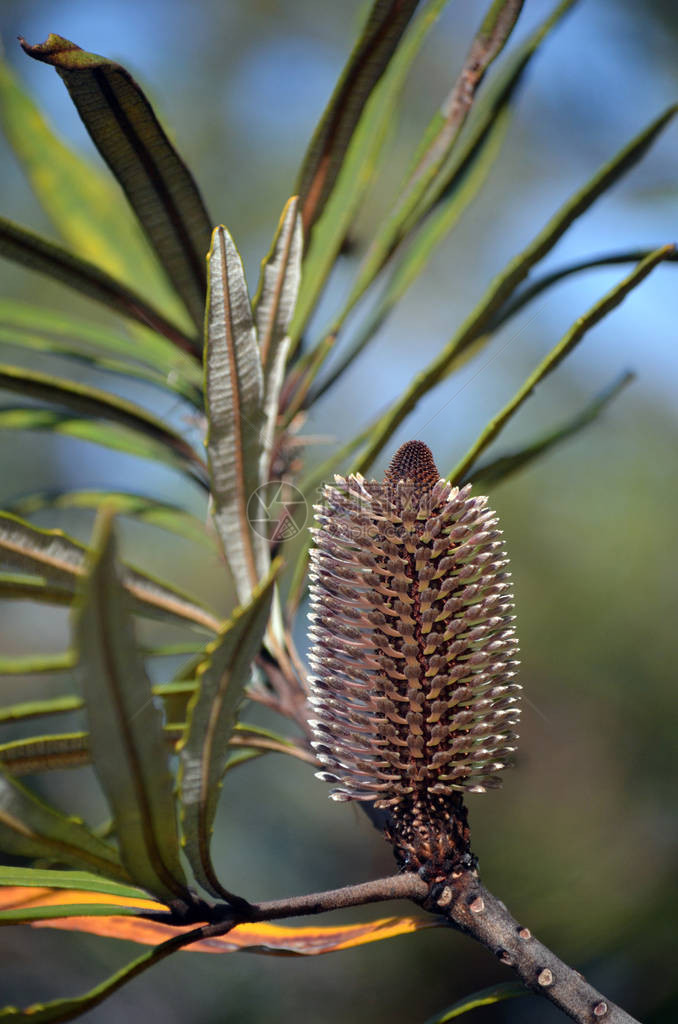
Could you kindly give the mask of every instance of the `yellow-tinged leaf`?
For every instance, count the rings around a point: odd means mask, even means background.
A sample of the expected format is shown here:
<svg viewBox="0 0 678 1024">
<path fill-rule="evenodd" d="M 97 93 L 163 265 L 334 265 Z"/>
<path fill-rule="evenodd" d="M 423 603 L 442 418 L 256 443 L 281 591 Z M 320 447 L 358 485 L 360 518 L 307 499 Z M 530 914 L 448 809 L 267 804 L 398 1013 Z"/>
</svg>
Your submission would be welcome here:
<svg viewBox="0 0 678 1024">
<path fill-rule="evenodd" d="M 442 920 L 432 916 L 391 916 L 367 922 L 330 926 L 322 925 L 284 926 L 268 923 L 256 923 L 239 925 L 226 935 L 202 940 L 186 948 L 189 952 L 226 953 L 244 950 L 275 955 L 317 955 L 343 950 L 441 925 Z M 154 945 L 192 930 L 196 925 L 175 926 L 145 918 L 111 916 L 101 917 L 87 916 L 56 918 L 29 921 L 31 927 L 48 927 L 82 932 L 127 940 L 147 945 Z M 51 907 L 63 905 L 116 905 L 139 908 L 142 913 L 155 910 L 161 912 L 167 908 L 151 899 L 136 899 L 86 891 L 11 886 L 0 889 L 0 909 Z"/>
</svg>

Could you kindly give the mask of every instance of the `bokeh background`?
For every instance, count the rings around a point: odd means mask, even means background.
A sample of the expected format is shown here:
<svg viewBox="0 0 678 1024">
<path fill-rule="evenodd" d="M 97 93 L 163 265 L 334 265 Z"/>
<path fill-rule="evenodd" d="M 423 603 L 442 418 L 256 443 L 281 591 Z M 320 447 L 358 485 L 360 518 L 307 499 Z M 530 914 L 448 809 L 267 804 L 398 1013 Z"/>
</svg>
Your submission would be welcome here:
<svg viewBox="0 0 678 1024">
<path fill-rule="evenodd" d="M 502 791 L 469 800 L 474 843 L 485 882 L 548 944 L 641 1020 L 658 1024 L 678 1019 L 676 968 L 676 675 L 678 448 L 676 268 L 660 267 L 539 390 L 495 448 L 497 453 L 517 446 L 566 417 L 626 366 L 637 370 L 638 380 L 594 427 L 490 494 L 500 513 L 513 563 L 525 696 L 520 756 Z M 22 55 L 15 36 L 37 43 L 53 31 L 123 62 L 139 79 L 201 185 L 208 207 L 234 233 L 253 283 L 315 122 L 324 107 L 365 10 L 362 2 L 178 0 L 3 0 L 0 27 L 8 58 L 68 141 L 99 161 L 56 74 Z M 305 429 L 322 440 L 307 453 L 308 464 L 325 457 L 393 398 L 448 339 L 494 273 L 529 240 L 558 205 L 678 93 L 678 12 L 670 0 L 582 0 L 543 47 L 521 92 L 508 140 L 486 188 L 362 359 L 314 411 Z M 333 1024 L 416 1024 L 462 995 L 511 974 L 464 937 L 437 930 L 311 960 L 181 953 L 134 982 L 83 1019 L 97 1023 L 157 1019 L 198 1024 L 303 1020 Z M 355 807 L 333 804 L 307 767 L 273 755 L 231 774 L 219 809 L 216 860 L 229 887 L 252 898 L 272 898 L 376 877 L 392 870 L 390 850 Z M 528 307 L 486 351 L 422 402 L 393 440 L 425 439 L 446 472 L 563 331 L 626 271 L 615 268 L 577 276 Z M 590 254 L 675 241 L 678 134 L 673 126 L 634 171 L 567 233 L 545 265 L 550 268 Z M 200 513 L 200 501 L 175 475 L 80 444 L 27 435 L 3 438 L 0 504 L 40 487 L 130 487 L 178 500 Z M 72 934 L 16 928 L 0 933 L 0 1003 L 33 1001 L 83 991 L 138 953 L 138 946 Z M 387 204 L 424 126 L 450 87 L 484 5 L 452 2 L 430 38 L 412 75 L 378 184 L 355 226 L 358 248 Z M 203 550 L 129 523 L 123 532 L 126 556 L 227 609 L 233 600 Z M 68 640 L 65 615 L 6 604 L 0 608 L 0 637 L 4 654 L 63 649 Z M 78 770 L 33 780 L 43 793 L 96 824 L 106 813 L 90 772 Z M 3 262 L 0 293 L 104 319 L 93 305 Z M 47 233 L 51 230 L 2 142 L 2 213 Z M 563 1018 L 544 1003 L 529 998 L 474 1012 L 473 1022 L 554 1022 Z M 4 698 L 68 691 L 73 681 L 62 678 L 0 682 Z M 356 263 L 347 256 L 328 293 L 314 333 L 349 286 Z M 528 0 L 515 37 L 522 38 L 553 6 L 543 0 Z M 87 537 L 92 521 L 82 515 L 41 518 Z"/>
</svg>

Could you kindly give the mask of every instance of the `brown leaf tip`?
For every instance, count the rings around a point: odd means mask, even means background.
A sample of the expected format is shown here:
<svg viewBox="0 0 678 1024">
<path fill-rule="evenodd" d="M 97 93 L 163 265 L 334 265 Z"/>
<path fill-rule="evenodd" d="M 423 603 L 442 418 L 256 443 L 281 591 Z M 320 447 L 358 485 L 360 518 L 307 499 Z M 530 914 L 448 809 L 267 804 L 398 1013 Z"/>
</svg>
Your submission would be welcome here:
<svg viewBox="0 0 678 1024">
<path fill-rule="evenodd" d="M 405 443 L 399 448 L 393 457 L 384 478 L 384 484 L 395 486 L 401 481 L 412 482 L 419 490 L 431 490 L 439 480 L 440 476 L 431 451 L 424 442 L 413 440 Z"/>
</svg>

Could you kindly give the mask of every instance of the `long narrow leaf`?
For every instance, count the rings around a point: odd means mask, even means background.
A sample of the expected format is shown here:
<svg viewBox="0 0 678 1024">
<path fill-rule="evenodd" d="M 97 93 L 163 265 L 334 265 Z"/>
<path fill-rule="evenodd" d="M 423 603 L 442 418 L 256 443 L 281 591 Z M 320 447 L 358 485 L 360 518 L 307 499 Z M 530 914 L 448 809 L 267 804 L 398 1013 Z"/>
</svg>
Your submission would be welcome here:
<svg viewBox="0 0 678 1024">
<path fill-rule="evenodd" d="M 31 269 L 55 279 L 115 311 L 159 332 L 184 351 L 195 354 L 200 346 L 152 307 L 145 299 L 94 264 L 23 227 L 0 216 L 0 254 Z"/>
<path fill-rule="evenodd" d="M 8 513 L 0 513 L 0 561 L 25 572 L 41 575 L 67 593 L 74 593 L 78 578 L 85 575 L 86 548 L 57 529 L 53 531 L 39 529 Z M 174 588 L 159 582 L 135 569 L 127 567 L 124 571 L 124 585 L 135 602 L 135 610 L 142 614 L 159 613 L 169 618 L 192 622 L 214 632 L 218 629 L 218 621 L 198 604 Z"/>
<path fill-rule="evenodd" d="M 279 408 L 280 395 L 290 343 L 288 332 L 291 318 L 295 308 L 300 283 L 303 237 L 298 198 L 294 197 L 286 203 L 270 252 L 262 264 L 260 282 L 253 306 L 264 377 L 263 388 L 263 408 L 264 420 L 260 476 L 260 483 L 265 484 L 269 477 L 269 468 Z"/>
<path fill-rule="evenodd" d="M 497 329 L 533 300 L 541 293 L 571 276 L 586 270 L 637 262 L 650 255 L 655 249 L 631 250 L 619 253 L 613 253 L 581 260 L 542 275 L 518 291 L 509 303 L 500 309 L 492 323 L 493 329 Z M 667 262 L 678 262 L 678 253 L 670 253 L 665 258 Z"/>
<path fill-rule="evenodd" d="M 492 1005 L 510 999 L 531 995 L 530 991 L 520 982 L 505 982 L 485 988 L 463 998 L 439 1013 L 435 1014 L 427 1020 L 425 1024 L 444 1024 L 465 1014 L 474 1009 L 484 1006 Z"/>
<path fill-rule="evenodd" d="M 12 332 L 18 341 L 25 335 L 39 336 L 54 344 L 56 351 L 128 362 L 132 365 L 141 366 L 170 378 L 168 384 L 172 387 L 172 378 L 178 378 L 192 389 L 191 394 L 202 389 L 202 371 L 193 354 L 188 354 L 155 331 L 138 325 L 132 335 L 123 330 L 113 330 L 100 324 L 85 321 L 57 310 L 8 298 L 0 298 L 0 326 L 8 337 Z"/>
<path fill-rule="evenodd" d="M 21 38 L 21 46 L 29 56 L 54 66 L 62 79 L 92 139 L 123 189 L 161 263 L 185 304 L 197 328 L 202 327 L 206 281 L 204 259 L 209 243 L 211 223 L 195 181 L 168 139 L 141 89 L 123 67 L 103 57 L 86 52 L 68 40 L 52 34 L 42 45 L 30 46 Z"/>
<path fill-rule="evenodd" d="M 15 656 L 0 656 L 0 675 L 6 676 L 21 675 L 26 675 L 63 672 L 72 670 L 75 664 L 75 657 L 72 651 L 66 651 L 55 654 L 34 654 Z"/>
<path fill-rule="evenodd" d="M 53 654 L 34 654 L 13 656 L 0 656 L 0 675 L 15 676 L 62 672 L 71 672 L 78 661 L 74 651 L 66 651 Z M 146 656 L 156 658 L 198 654 L 204 648 L 199 643 L 191 643 L 175 644 L 148 648 L 143 651 Z"/>
<path fill-rule="evenodd" d="M 150 251 L 132 214 L 115 184 L 69 147 L 54 132 L 39 108 L 22 87 L 7 63 L 0 56 L 0 122 L 11 145 L 24 170 L 39 201 L 64 240 L 80 255 L 96 263 L 113 276 L 138 289 L 183 328 L 184 310 Z"/>
<path fill-rule="evenodd" d="M 73 589 L 60 587 L 40 579 L 36 579 L 20 574 L 0 572 L 0 598 L 8 600 L 26 600 L 60 606 L 67 606 L 71 604 L 73 599 Z"/>
<path fill-rule="evenodd" d="M 206 442 L 215 522 L 233 575 L 239 600 L 246 601 L 257 583 L 267 572 L 269 563 L 268 539 L 251 529 L 248 517 L 248 503 L 259 487 L 259 476 L 263 447 L 263 373 L 246 283 L 239 254 L 226 228 L 218 227 L 214 232 L 208 259 L 209 282 L 206 321 L 207 338 L 205 351 L 206 395 L 208 430 Z"/>
<path fill-rule="evenodd" d="M 72 871 L 29 868 L 0 865 L 0 905 L 4 908 L 8 906 L 6 887 L 31 887 L 39 889 L 65 889 L 96 893 L 126 898 L 144 899 L 144 894 L 141 890 L 115 882 L 100 876 L 81 871 Z M 36 893 L 28 895 L 34 901 Z"/>
<path fill-rule="evenodd" d="M 634 379 L 634 373 L 626 372 L 605 389 L 581 412 L 558 428 L 551 431 L 519 450 L 499 457 L 472 469 L 473 482 L 484 487 L 492 487 L 513 476 L 564 442 L 596 420 L 604 410 Z M 468 476 L 461 478 L 461 483 L 468 483 Z"/>
<path fill-rule="evenodd" d="M 527 276 L 529 272 L 553 247 L 575 220 L 580 216 L 626 172 L 638 162 L 678 110 L 678 105 L 673 105 L 628 144 L 564 205 L 533 240 L 491 283 L 484 296 L 451 340 L 427 367 L 417 375 L 411 385 L 378 424 L 370 443 L 352 468 L 352 472 L 363 472 L 369 467 L 384 445 L 421 398 L 449 373 L 466 351 L 486 330 L 494 314 Z"/>
<path fill-rule="evenodd" d="M 117 878 L 127 878 L 126 874 L 114 849 L 97 838 L 77 819 L 65 817 L 53 808 L 42 802 L 27 789 L 13 779 L 0 764 L 0 848 L 4 853 L 22 857 L 45 858 Z"/>
<path fill-rule="evenodd" d="M 178 461 L 184 465 L 185 469 L 202 482 L 205 478 L 205 466 L 192 447 L 181 437 L 145 409 L 113 394 L 87 385 L 74 382 L 36 371 L 0 364 L 0 389 L 18 393 L 25 397 L 63 407 L 73 414 L 87 418 L 110 420 L 123 426 L 142 433 L 171 450 Z"/>
<path fill-rule="evenodd" d="M 8 358 L 13 361 L 27 352 L 47 353 L 78 362 L 99 373 L 112 374 L 137 380 L 144 384 L 187 400 L 198 410 L 202 409 L 201 391 L 189 385 L 176 373 L 165 374 L 141 365 L 93 353 L 86 354 L 68 342 L 64 343 L 44 335 L 24 332 L 20 333 L 0 326 L 0 348 L 4 361 Z"/>
<path fill-rule="evenodd" d="M 122 570 L 117 561 L 111 516 L 104 513 L 99 517 L 97 550 L 82 593 L 82 604 L 76 621 L 75 634 L 80 656 L 79 670 L 89 725 L 89 741 L 96 773 L 112 809 L 122 860 L 134 882 L 163 899 L 187 899 L 186 881 L 180 861 L 173 791 L 161 712 L 155 705 L 141 654 L 137 649 L 128 598 L 124 587 Z"/>
<path fill-rule="evenodd" d="M 292 349 L 296 348 L 310 316 L 313 311 L 366 191 L 372 181 L 375 165 L 386 138 L 411 67 L 426 37 L 449 0 L 432 0 L 416 18 L 392 57 L 381 79 L 367 101 L 342 162 L 340 171 L 322 215 L 315 224 L 311 237 L 306 239 L 307 246 L 302 283 L 297 307 L 290 329 Z"/>
<path fill-rule="evenodd" d="M 87 733 L 81 732 L 63 733 L 7 742 L 0 745 L 0 762 L 5 770 L 14 777 L 36 774 L 46 771 L 77 768 L 92 762 Z"/>
<path fill-rule="evenodd" d="M 490 9 L 473 41 L 452 93 L 438 116 L 437 127 L 431 140 L 421 157 L 409 181 L 404 186 L 392 212 L 386 220 L 364 260 L 354 291 L 361 294 L 411 227 L 413 214 L 434 182 L 455 144 L 463 127 L 475 97 L 475 93 L 489 67 L 500 53 L 513 29 L 523 5 L 523 0 L 494 0 Z"/>
<path fill-rule="evenodd" d="M 470 152 L 466 174 L 458 189 L 453 190 L 432 213 L 396 266 L 378 305 L 322 386 L 312 391 L 304 406 L 310 406 L 332 387 L 369 343 L 409 288 L 428 264 L 436 247 L 451 231 L 482 188 L 503 143 L 508 126 L 510 110 L 508 105 L 499 113 L 488 130 Z"/>
<path fill-rule="evenodd" d="M 593 327 L 622 302 L 625 297 L 670 253 L 675 251 L 675 246 L 666 246 L 657 250 L 639 263 L 632 273 L 610 291 L 575 323 L 527 379 L 515 395 L 489 423 L 449 477 L 453 483 L 466 477 L 480 455 L 498 435 L 504 427 L 534 391 L 538 384 L 550 374 L 577 345 Z"/>
<path fill-rule="evenodd" d="M 223 776 L 228 756 L 228 745 L 235 727 L 237 713 L 250 678 L 253 659 L 260 650 L 268 621 L 275 578 L 280 565 L 275 562 L 266 581 L 254 590 L 250 601 L 223 627 L 214 643 L 208 647 L 206 660 L 199 669 L 199 686 L 189 706 L 187 727 L 181 746 L 180 785 L 182 808 L 183 843 L 195 877 L 206 890 L 218 897 L 225 894 L 215 875 L 209 851 L 214 819 Z"/>
<path fill-rule="evenodd" d="M 531 61 L 550 32 L 577 0 L 562 0 L 557 7 L 507 60 L 496 76 L 492 79 L 473 107 L 468 130 L 457 145 L 452 146 L 450 153 L 439 173 L 435 184 L 422 199 L 399 237 L 409 235 L 438 202 L 445 199 L 454 201 L 455 191 L 464 185 L 482 148 L 495 129 L 497 120 L 502 119 L 524 77 Z M 397 247 L 382 245 L 380 258 L 375 258 L 375 249 L 368 258 L 369 267 L 361 267 L 348 299 L 328 333 L 335 338 L 359 299 L 371 285 Z M 414 164 L 414 168 L 437 133 L 443 115 L 438 114 L 426 132 Z M 428 223 L 423 228 L 424 233 L 436 234 L 435 226 Z"/>
<path fill-rule="evenodd" d="M 148 434 L 144 434 L 121 424 L 108 421 L 79 418 L 58 410 L 34 407 L 12 407 L 0 408 L 0 430 L 17 430 L 35 432 L 46 432 L 53 436 L 61 435 L 100 446 L 132 456 L 167 465 L 185 474 L 185 460 L 179 461 L 174 452 L 163 442 L 157 441 Z M 201 475 L 191 474 L 191 478 L 206 490 L 206 484 Z"/>
<path fill-rule="evenodd" d="M 83 706 L 82 701 L 79 697 L 69 695 L 41 700 L 26 701 L 16 704 L 0 706 L 0 725 L 12 722 L 25 721 L 32 718 L 48 715 L 67 713 L 79 710 Z M 0 745 L 0 761 L 3 761 L 2 750 L 2 745 Z"/>
<path fill-rule="evenodd" d="M 434 917 L 387 918 L 356 925 L 289 927 L 270 924 L 240 925 L 225 936 L 206 939 L 189 945 L 191 928 L 173 928 L 161 922 L 140 919 L 91 917 L 33 922 L 34 927 L 72 928 L 95 934 L 112 935 L 134 941 L 156 944 L 165 938 L 164 942 L 140 956 L 100 984 L 79 997 L 62 999 L 43 1004 L 35 1004 L 22 1011 L 10 1006 L 0 1011 L 0 1020 L 20 1024 L 55 1024 L 73 1019 L 103 1002 L 106 998 L 142 972 L 184 946 L 192 951 L 211 953 L 230 953 L 245 949 L 256 953 L 290 955 L 319 955 L 440 925 Z"/>
<path fill-rule="evenodd" d="M 175 946 L 173 942 L 170 948 L 159 946 L 146 952 L 89 991 L 77 997 L 59 999 L 41 1004 L 32 1004 L 24 1010 L 20 1010 L 13 1006 L 8 1006 L 0 1010 L 0 1021 L 10 1021 L 14 1024 L 51 1024 L 73 1020 L 102 1002 L 111 994 L 144 971 L 174 951 Z"/>
<path fill-rule="evenodd" d="M 86 491 L 44 492 L 25 496 L 7 504 L 7 511 L 23 519 L 45 509 L 81 509 L 96 510 L 105 505 L 113 509 L 117 515 L 127 516 L 135 520 L 167 531 L 215 551 L 216 540 L 213 534 L 199 518 L 170 503 L 156 501 L 141 495 L 119 492 L 86 490 Z"/>
<path fill-rule="evenodd" d="M 311 141 L 302 165 L 296 190 L 301 198 L 304 230 L 307 234 L 321 213 L 338 175 L 346 152 L 364 106 L 374 88 L 386 69 L 417 6 L 418 0 L 374 0 L 365 25 Z"/>
<path fill-rule="evenodd" d="M 91 763 L 92 755 L 88 732 L 79 732 L 52 734 L 0 744 L 0 762 L 13 777 L 55 770 L 77 768 Z M 281 753 L 313 765 L 318 764 L 315 756 L 298 742 L 243 723 L 236 726 L 229 740 L 229 766 L 233 757 L 232 750 L 252 750 L 258 755 L 269 753 Z M 66 697 L 16 706 L 7 710 L 21 715 L 23 709 L 40 714 L 54 714 L 63 711 L 78 710 L 84 706 L 81 698 Z M 163 734 L 168 750 L 175 754 L 186 730 L 186 707 L 191 697 L 196 693 L 197 688 L 195 684 L 183 690 L 183 712 L 181 720 L 165 725 Z M 165 698 L 165 708 L 178 692 L 170 690 L 167 684 L 152 687 L 153 696 Z M 1 720 L 9 721 L 9 716 Z"/>
</svg>

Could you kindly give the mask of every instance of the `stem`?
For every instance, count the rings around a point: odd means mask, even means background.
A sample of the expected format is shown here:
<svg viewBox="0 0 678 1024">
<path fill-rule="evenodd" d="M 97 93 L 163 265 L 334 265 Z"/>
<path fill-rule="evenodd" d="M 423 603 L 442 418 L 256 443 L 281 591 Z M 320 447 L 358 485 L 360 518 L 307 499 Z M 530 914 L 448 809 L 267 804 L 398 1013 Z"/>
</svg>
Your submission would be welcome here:
<svg viewBox="0 0 678 1024">
<path fill-rule="evenodd" d="M 505 965 L 513 968 L 527 987 L 551 1001 L 579 1024 L 640 1024 L 636 1020 L 589 985 L 580 973 L 569 967 L 514 919 L 505 906 L 481 884 L 475 870 L 453 872 L 448 878 L 429 883 L 417 872 L 404 872 L 394 876 L 313 894 L 251 904 L 242 899 L 236 906 L 223 904 L 195 908 L 208 922 L 173 937 L 141 957 L 75 1003 L 68 1001 L 62 1012 L 51 1017 L 54 1022 L 69 1020 L 98 1004 L 141 972 L 178 950 L 205 939 L 225 935 L 238 925 L 311 915 L 344 908 L 398 899 L 410 900 L 432 913 L 445 917 L 452 926 L 473 937 L 492 952 Z M 139 916 L 176 925 L 186 925 L 187 919 L 171 913 L 147 913 Z"/>
<path fill-rule="evenodd" d="M 503 904 L 481 884 L 475 871 L 456 872 L 444 882 L 431 887 L 430 898 L 423 904 L 428 909 L 443 914 L 455 927 L 474 938 L 491 951 L 504 964 L 514 969 L 528 988 L 550 1000 L 572 1019 L 582 1024 L 639 1024 L 636 1020 L 593 988 L 579 972 L 568 966 L 531 934 L 529 929 L 519 924 Z"/>
</svg>

